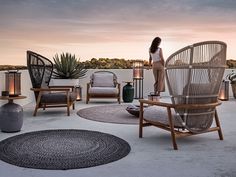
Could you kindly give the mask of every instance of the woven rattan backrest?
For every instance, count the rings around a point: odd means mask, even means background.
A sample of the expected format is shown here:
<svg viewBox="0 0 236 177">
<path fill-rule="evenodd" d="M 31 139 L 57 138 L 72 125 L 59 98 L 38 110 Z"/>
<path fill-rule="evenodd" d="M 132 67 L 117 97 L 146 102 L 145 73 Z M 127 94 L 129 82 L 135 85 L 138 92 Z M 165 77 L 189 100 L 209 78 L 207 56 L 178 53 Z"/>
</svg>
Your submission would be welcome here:
<svg viewBox="0 0 236 177">
<path fill-rule="evenodd" d="M 36 53 L 29 51 L 27 51 L 27 66 L 30 76 L 33 88 L 37 88 L 46 87 L 48 86 L 50 81 L 53 69 L 53 63 L 48 59 Z"/>
<path fill-rule="evenodd" d="M 53 69 L 53 64 L 51 61 L 44 57 L 38 54 L 31 51 L 27 51 L 27 66 L 32 84 L 32 87 L 35 88 L 44 88 L 48 87 L 51 77 Z M 35 96 L 36 101 L 39 93 L 38 91 L 37 91 L 34 92 Z"/>
<path fill-rule="evenodd" d="M 166 74 L 167 82 L 170 94 L 172 98 L 172 102 L 175 104 L 208 103 L 217 102 L 218 94 L 223 76 L 226 64 L 226 44 L 222 42 L 218 41 L 205 41 L 188 46 L 176 52 L 169 57 L 166 62 Z M 211 125 L 214 112 L 214 110 L 207 110 L 204 109 L 200 110 L 191 110 L 193 111 L 185 110 L 175 110 L 181 116 L 184 125 L 192 131 L 195 132 L 201 131 L 207 129 Z M 199 128 L 197 124 L 202 124 Z"/>
</svg>

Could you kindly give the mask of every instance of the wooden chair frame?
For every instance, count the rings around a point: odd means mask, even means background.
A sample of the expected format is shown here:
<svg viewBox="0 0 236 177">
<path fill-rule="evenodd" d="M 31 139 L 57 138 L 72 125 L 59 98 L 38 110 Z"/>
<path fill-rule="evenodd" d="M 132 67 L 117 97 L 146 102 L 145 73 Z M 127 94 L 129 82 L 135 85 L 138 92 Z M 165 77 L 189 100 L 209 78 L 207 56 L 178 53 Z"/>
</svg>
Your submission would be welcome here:
<svg viewBox="0 0 236 177">
<path fill-rule="evenodd" d="M 104 98 L 117 99 L 118 103 L 120 104 L 121 101 L 120 100 L 121 87 L 120 83 L 117 82 L 116 85 L 117 90 L 118 88 L 118 93 L 116 95 L 112 94 L 111 95 L 109 94 L 103 95 L 105 94 L 97 95 L 93 95 L 89 94 L 89 90 L 91 87 L 91 82 L 90 82 L 88 83 L 87 83 L 86 98 L 86 104 L 88 104 L 88 102 L 89 102 L 91 98 Z M 109 71 L 96 71 L 99 72 L 107 72 L 111 73 L 115 75 L 115 74 Z"/>
<path fill-rule="evenodd" d="M 183 104 L 175 105 L 171 103 L 158 102 L 149 100 L 139 99 L 140 104 L 139 125 L 139 138 L 143 138 L 143 127 L 150 126 L 155 126 L 170 132 L 171 133 L 171 137 L 174 150 L 178 150 L 177 141 L 176 143 L 176 138 L 189 136 L 196 135 L 198 135 L 197 134 L 190 132 L 186 130 L 181 130 L 181 128 L 175 128 L 174 126 L 172 114 L 172 109 L 196 109 L 215 108 L 221 104 L 219 101 L 215 103 L 201 104 Z M 155 121 L 155 122 L 148 120 L 144 119 L 143 115 L 144 109 L 144 104 L 152 105 L 154 106 L 165 107 L 168 115 L 168 125 Z M 216 131 L 218 131 L 219 139 L 223 141 L 223 135 L 218 115 L 216 108 L 214 116 L 216 125 L 217 126 L 209 128 L 207 131 L 201 133 L 206 133 Z"/>
<path fill-rule="evenodd" d="M 74 90 L 74 86 L 51 86 L 48 88 L 31 88 L 31 90 L 38 93 L 38 96 L 37 96 L 35 109 L 33 115 L 34 116 L 38 115 L 37 114 L 38 109 L 43 108 L 44 111 L 47 108 L 63 107 L 67 107 L 67 116 L 70 116 L 70 107 L 71 105 L 73 110 L 75 109 L 75 105 L 74 102 L 71 102 L 69 96 L 69 92 Z M 67 98 L 67 102 L 65 104 L 53 103 L 41 104 L 41 98 L 44 91 L 49 92 L 62 92 L 66 93 Z"/>
<path fill-rule="evenodd" d="M 33 88 L 30 90 L 34 91 L 36 102 L 35 110 L 34 111 L 33 116 L 36 116 L 38 109 L 42 107 L 44 111 L 46 108 L 63 107 L 67 107 L 67 115 L 70 116 L 70 106 L 72 106 L 74 110 L 75 106 L 75 101 L 70 101 L 70 92 L 74 90 L 74 86 L 49 86 L 49 83 L 52 75 L 53 69 L 53 63 L 48 59 L 43 56 L 38 54 L 31 51 L 27 51 L 27 65 L 29 73 Z M 64 103 L 41 103 L 41 99 L 42 95 L 45 92 L 56 92 L 65 93 L 68 100 Z M 36 78 L 34 74 L 36 74 L 34 72 L 36 70 L 38 75 L 40 75 L 40 77 Z M 42 84 L 44 81 L 47 87 L 43 89 Z"/>
</svg>

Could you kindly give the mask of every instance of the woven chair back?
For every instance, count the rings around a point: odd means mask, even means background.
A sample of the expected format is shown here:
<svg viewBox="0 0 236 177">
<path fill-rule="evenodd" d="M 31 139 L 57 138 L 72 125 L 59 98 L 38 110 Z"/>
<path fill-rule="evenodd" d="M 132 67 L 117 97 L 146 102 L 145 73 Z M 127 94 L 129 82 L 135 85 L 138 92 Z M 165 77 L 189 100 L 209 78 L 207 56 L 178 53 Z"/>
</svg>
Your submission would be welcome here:
<svg viewBox="0 0 236 177">
<path fill-rule="evenodd" d="M 53 63 L 48 59 L 38 54 L 31 51 L 27 51 L 27 66 L 32 84 L 32 87 L 35 88 L 47 88 L 49 84 L 52 75 L 53 67 Z M 37 98 L 38 94 L 38 92 L 33 92 L 35 93 L 35 97 Z"/>
<path fill-rule="evenodd" d="M 178 51 L 173 54 L 167 59 L 165 68 L 167 83 L 172 100 L 173 104 L 199 104 L 212 103 L 217 102 L 218 96 L 219 91 L 225 68 L 226 64 L 226 49 L 227 47 L 225 43 L 220 41 L 205 41 L 188 46 Z M 180 115 L 179 120 L 188 130 L 194 133 L 198 133 L 206 131 L 212 124 L 213 118 L 215 112 L 215 108 L 210 109 L 186 110 L 180 109 L 175 109 L 176 113 Z"/>
</svg>

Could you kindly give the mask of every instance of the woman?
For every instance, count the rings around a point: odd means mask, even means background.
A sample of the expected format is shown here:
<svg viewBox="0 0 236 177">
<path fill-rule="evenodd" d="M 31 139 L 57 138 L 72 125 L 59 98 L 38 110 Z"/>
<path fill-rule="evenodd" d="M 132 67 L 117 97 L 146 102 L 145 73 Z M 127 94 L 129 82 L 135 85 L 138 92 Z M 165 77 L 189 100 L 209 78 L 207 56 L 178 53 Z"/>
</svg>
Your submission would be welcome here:
<svg viewBox="0 0 236 177">
<path fill-rule="evenodd" d="M 165 89 L 164 72 L 164 60 L 162 50 L 159 46 L 161 42 L 161 38 L 157 37 L 155 38 L 154 38 L 150 47 L 149 52 L 150 57 L 149 60 L 149 66 L 151 69 L 151 63 L 153 62 L 152 66 L 154 78 L 155 78 L 154 89 L 154 93 L 159 96 L 161 91 L 162 93 Z"/>
</svg>

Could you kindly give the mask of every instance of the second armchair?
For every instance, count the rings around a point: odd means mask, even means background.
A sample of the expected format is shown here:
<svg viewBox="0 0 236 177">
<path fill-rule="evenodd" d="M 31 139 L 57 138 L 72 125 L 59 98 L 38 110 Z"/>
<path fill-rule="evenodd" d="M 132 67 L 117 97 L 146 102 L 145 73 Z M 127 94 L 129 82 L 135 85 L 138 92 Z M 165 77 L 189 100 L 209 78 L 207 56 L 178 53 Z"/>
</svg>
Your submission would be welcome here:
<svg viewBox="0 0 236 177">
<path fill-rule="evenodd" d="M 120 83 L 117 82 L 117 77 L 113 72 L 107 71 L 97 71 L 92 74 L 90 78 L 91 78 L 89 83 L 87 83 L 87 90 L 86 103 L 87 105 L 91 98 L 116 98 L 120 105 Z"/>
</svg>

